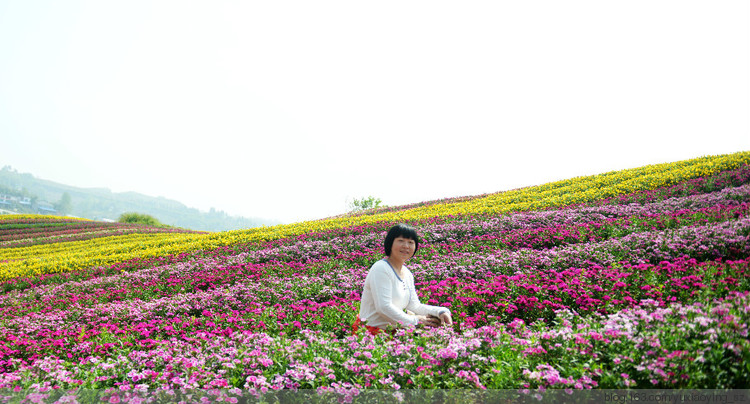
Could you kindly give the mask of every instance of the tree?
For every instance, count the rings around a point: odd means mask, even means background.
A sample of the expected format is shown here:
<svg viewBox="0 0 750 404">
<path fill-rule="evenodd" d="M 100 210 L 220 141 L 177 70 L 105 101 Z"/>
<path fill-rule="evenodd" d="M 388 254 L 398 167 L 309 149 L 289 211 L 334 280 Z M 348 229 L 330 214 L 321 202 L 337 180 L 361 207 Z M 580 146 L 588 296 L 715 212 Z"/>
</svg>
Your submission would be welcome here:
<svg viewBox="0 0 750 404">
<path fill-rule="evenodd" d="M 72 209 L 72 198 L 68 192 L 64 192 L 59 201 L 55 204 L 55 208 L 60 215 L 66 215 L 70 213 Z"/>
<path fill-rule="evenodd" d="M 349 204 L 350 212 L 356 212 L 375 208 L 380 207 L 382 202 L 380 198 L 376 198 L 372 196 L 360 198 L 359 199 L 355 198 Z"/>
</svg>

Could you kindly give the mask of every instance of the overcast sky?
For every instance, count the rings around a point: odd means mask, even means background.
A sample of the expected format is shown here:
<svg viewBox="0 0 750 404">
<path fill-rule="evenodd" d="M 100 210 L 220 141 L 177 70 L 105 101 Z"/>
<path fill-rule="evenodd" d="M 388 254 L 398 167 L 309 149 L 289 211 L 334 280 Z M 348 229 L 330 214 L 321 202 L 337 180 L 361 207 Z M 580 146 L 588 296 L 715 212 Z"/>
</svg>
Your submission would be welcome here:
<svg viewBox="0 0 750 404">
<path fill-rule="evenodd" d="M 348 199 L 374 195 L 388 205 L 494 192 L 578 176 L 703 156 L 750 150 L 750 1 L 629 0 L 479 1 L 152 1 L 75 1 L 0 0 L 0 163 L 45 179 L 81 187 L 102 187 L 174 199 L 203 211 L 213 207 L 231 214 L 294 222 L 344 213 Z"/>
</svg>

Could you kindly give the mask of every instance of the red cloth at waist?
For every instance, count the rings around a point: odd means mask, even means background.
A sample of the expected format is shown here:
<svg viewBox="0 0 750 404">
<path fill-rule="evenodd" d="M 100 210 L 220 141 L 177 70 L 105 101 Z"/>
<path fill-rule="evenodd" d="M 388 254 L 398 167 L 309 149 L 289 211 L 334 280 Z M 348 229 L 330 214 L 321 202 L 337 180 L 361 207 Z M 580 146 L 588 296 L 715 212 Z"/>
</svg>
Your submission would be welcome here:
<svg viewBox="0 0 750 404">
<path fill-rule="evenodd" d="M 364 325 L 369 332 L 373 335 L 377 335 L 384 330 L 379 328 L 367 325 L 361 321 L 361 320 L 358 314 L 357 313 L 356 319 L 353 325 L 352 326 L 352 335 L 353 335 L 358 331 L 359 327 Z"/>
</svg>

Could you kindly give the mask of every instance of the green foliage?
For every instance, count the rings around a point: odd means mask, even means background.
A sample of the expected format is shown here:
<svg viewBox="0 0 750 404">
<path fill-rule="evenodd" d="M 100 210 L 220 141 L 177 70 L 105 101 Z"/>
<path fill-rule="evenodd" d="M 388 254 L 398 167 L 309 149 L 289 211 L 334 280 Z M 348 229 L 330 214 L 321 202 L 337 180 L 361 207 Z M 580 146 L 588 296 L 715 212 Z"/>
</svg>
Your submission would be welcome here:
<svg viewBox="0 0 750 404">
<path fill-rule="evenodd" d="M 150 226 L 163 226 L 161 222 L 155 218 L 149 215 L 140 213 L 131 212 L 129 213 L 124 213 L 119 217 L 118 222 L 123 223 L 143 224 Z"/>
<path fill-rule="evenodd" d="M 356 212 L 375 208 L 380 207 L 382 202 L 380 198 L 376 198 L 372 196 L 360 198 L 359 199 L 355 198 L 349 204 L 349 208 L 351 212 Z"/>
<path fill-rule="evenodd" d="M 59 214 L 66 215 L 70 213 L 72 209 L 72 200 L 71 196 L 68 192 L 64 192 L 59 201 L 54 205 Z"/>
</svg>

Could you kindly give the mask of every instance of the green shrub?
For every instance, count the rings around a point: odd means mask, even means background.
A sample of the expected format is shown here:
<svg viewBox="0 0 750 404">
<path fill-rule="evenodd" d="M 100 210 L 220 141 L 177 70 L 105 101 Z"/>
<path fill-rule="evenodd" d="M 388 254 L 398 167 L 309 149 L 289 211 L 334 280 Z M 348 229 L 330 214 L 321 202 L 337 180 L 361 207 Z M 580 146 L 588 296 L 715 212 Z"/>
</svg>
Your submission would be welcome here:
<svg viewBox="0 0 750 404">
<path fill-rule="evenodd" d="M 152 226 L 164 226 L 161 222 L 155 218 L 151 216 L 146 214 L 130 212 L 131 213 L 124 213 L 119 217 L 118 222 L 123 223 L 131 223 L 142 224 Z"/>
</svg>

